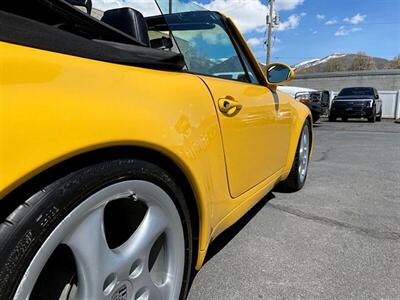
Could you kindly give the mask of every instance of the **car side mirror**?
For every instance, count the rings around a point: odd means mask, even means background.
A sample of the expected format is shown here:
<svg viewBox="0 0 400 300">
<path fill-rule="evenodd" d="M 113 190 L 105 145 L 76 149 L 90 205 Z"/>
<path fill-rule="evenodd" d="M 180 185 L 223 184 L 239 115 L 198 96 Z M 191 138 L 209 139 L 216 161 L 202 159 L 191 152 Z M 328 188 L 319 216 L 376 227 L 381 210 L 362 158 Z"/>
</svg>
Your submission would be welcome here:
<svg viewBox="0 0 400 300">
<path fill-rule="evenodd" d="M 374 97 L 375 99 L 379 99 L 379 95 L 375 95 Z"/>
<path fill-rule="evenodd" d="M 92 1 L 90 0 L 67 0 L 65 1 L 74 6 L 81 6 L 86 8 L 88 14 L 90 14 L 92 9 Z"/>
<path fill-rule="evenodd" d="M 293 79 L 295 74 L 293 69 L 288 66 L 284 64 L 278 63 L 273 63 L 268 66 L 267 71 L 267 83 L 272 86 L 275 87 L 279 85 L 282 85 L 288 82 Z"/>
</svg>

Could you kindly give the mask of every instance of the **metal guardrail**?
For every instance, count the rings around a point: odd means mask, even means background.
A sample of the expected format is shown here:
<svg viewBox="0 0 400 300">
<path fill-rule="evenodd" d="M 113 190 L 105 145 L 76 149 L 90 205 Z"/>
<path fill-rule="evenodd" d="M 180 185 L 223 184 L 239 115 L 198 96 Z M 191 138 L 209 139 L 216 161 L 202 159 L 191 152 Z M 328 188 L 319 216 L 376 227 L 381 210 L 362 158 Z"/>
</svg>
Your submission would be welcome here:
<svg viewBox="0 0 400 300">
<path fill-rule="evenodd" d="M 381 70 L 377 70 L 359 71 L 355 71 L 335 72 L 313 73 L 296 73 L 296 79 L 300 79 L 321 78 L 345 77 L 373 76 L 382 76 L 386 75 L 390 76 L 395 75 L 400 75 L 400 69 L 385 69 Z"/>
</svg>

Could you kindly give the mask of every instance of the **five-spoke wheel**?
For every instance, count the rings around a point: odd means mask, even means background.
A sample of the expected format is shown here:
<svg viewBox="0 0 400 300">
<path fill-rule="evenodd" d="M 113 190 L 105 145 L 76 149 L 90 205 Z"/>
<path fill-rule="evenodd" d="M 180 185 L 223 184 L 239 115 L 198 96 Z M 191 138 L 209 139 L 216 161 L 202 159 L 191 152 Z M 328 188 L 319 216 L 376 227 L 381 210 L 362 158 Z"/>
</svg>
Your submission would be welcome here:
<svg viewBox="0 0 400 300">
<path fill-rule="evenodd" d="M 31 228 L 32 239 L 41 240 L 40 223 L 54 223 L 51 230 L 43 230 L 48 233 L 34 249 L 27 249 L 31 256 L 17 260 L 25 266 L 10 271 L 11 278 L 19 279 L 9 283 L 9 293 L 1 292 L 15 299 L 61 299 L 65 300 L 94 299 L 178 299 L 185 294 L 191 255 L 188 251 L 187 242 L 190 232 L 188 219 L 181 221 L 188 216 L 181 191 L 165 171 L 145 162 L 137 161 L 126 161 L 119 170 L 111 162 L 102 166 L 111 174 L 99 173 L 101 166 L 95 166 L 70 175 L 37 194 L 27 201 L 25 206 L 14 213 L 35 216 L 35 208 L 51 207 L 36 214 L 36 219 L 39 223 L 17 220 L 12 215 L 2 226 L 1 237 L 15 246 L 0 249 L 1 255 L 7 257 L 10 265 L 16 258 L 12 252 L 25 237 L 19 234 L 19 227 Z M 7 280 L 4 264 L 0 270 L 0 279 Z M 95 190 L 78 200 L 80 194 L 85 194 L 88 188 Z M 91 172 L 97 180 L 88 177 Z M 77 204 L 69 209 L 70 202 Z M 127 171 L 127 165 L 131 165 L 132 169 Z M 146 169 L 136 169 L 145 165 Z"/>
</svg>

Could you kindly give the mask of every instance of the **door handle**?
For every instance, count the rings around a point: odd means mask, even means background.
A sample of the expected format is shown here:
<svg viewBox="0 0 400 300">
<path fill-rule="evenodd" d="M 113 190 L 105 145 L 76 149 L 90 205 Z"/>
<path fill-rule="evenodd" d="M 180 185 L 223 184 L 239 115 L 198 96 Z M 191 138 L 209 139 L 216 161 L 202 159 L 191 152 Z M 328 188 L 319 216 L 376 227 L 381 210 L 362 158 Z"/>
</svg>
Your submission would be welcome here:
<svg viewBox="0 0 400 300">
<path fill-rule="evenodd" d="M 231 98 L 225 97 L 227 98 L 220 98 L 218 102 L 219 110 L 224 114 L 228 116 L 233 116 L 237 114 L 242 108 L 242 105 L 238 102 L 234 100 Z"/>
</svg>

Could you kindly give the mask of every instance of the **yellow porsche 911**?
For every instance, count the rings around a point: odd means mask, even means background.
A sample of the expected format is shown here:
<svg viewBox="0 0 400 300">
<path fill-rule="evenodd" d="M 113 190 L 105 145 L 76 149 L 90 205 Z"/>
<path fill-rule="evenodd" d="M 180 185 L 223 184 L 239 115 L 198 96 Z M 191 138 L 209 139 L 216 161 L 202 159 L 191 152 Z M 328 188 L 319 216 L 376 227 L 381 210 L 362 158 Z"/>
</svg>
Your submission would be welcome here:
<svg viewBox="0 0 400 300">
<path fill-rule="evenodd" d="M 28 0 L 24 1 L 1 1 L 0 11 L 0 299 L 121 299 L 185 299 L 192 270 L 202 266 L 210 242 L 241 217 L 279 183 L 282 189 L 293 191 L 301 189 L 305 183 L 312 146 L 312 127 L 311 114 L 307 107 L 284 94 L 276 91 L 276 87 L 292 79 L 294 73 L 287 65 L 271 64 L 265 76 L 231 18 L 177 1 L 146 3 L 142 1 Z"/>
</svg>

